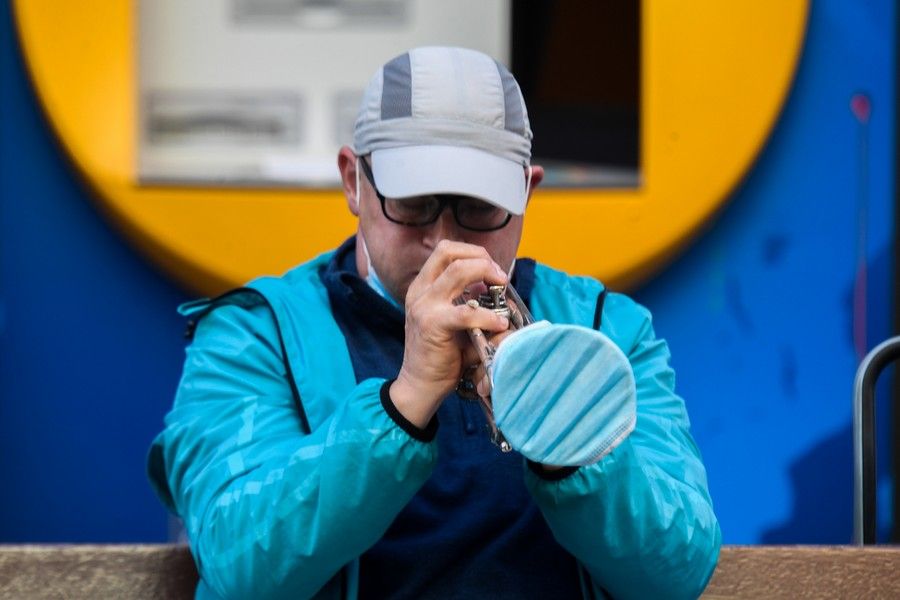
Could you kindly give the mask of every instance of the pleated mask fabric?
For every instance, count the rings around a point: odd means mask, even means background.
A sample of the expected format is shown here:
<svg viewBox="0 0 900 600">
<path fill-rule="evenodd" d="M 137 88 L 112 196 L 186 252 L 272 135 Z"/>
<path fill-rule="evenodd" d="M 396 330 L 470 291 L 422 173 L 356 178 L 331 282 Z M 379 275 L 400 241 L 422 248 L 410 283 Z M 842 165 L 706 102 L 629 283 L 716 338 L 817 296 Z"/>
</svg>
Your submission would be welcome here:
<svg viewBox="0 0 900 600">
<path fill-rule="evenodd" d="M 631 364 L 618 346 L 603 333 L 586 327 L 548 323 L 544 321 L 529 326 L 512 334 L 501 343 L 494 358 L 492 373 L 492 397 L 494 416 L 497 424 L 513 448 L 529 459 L 543 464 L 561 466 L 578 466 L 594 463 L 613 450 L 633 430 L 636 420 L 636 386 Z"/>
</svg>

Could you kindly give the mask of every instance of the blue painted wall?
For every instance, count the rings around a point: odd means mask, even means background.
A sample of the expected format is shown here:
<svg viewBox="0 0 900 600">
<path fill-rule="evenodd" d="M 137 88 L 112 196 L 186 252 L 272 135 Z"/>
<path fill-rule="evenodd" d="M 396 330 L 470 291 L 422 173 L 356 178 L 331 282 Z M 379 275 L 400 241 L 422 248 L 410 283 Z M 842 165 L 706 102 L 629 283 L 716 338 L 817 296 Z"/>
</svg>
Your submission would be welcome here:
<svg viewBox="0 0 900 600">
<path fill-rule="evenodd" d="M 162 414 L 173 393 L 180 370 L 182 322 L 173 311 L 184 295 L 134 252 L 95 210 L 88 192 L 67 161 L 42 116 L 27 78 L 5 1 L 0 9 L 0 258 L 0 500 L 0 542 L 49 541 L 163 541 L 167 535 L 167 518 L 145 480 L 143 462 L 150 441 L 160 427 Z"/>
<path fill-rule="evenodd" d="M 668 270 L 636 295 L 654 310 L 658 332 L 671 342 L 680 391 L 687 400 L 695 434 L 708 468 L 711 490 L 727 543 L 849 542 L 852 530 L 852 383 L 858 359 L 853 346 L 853 290 L 857 272 L 857 247 L 863 239 L 868 279 L 866 320 L 869 349 L 890 334 L 894 175 L 896 4 L 888 1 L 821 0 L 812 2 L 807 38 L 791 95 L 764 152 L 713 228 Z M 863 127 L 850 109 L 851 98 L 859 92 L 870 96 L 872 109 L 868 127 Z M 882 402 L 879 421 L 888 421 L 888 402 Z M 889 507 L 889 488 L 884 486 L 881 507 Z M 882 444 L 881 456 L 887 456 L 889 445 Z"/>
<path fill-rule="evenodd" d="M 727 542 L 847 542 L 851 531 L 850 388 L 858 358 L 852 344 L 852 298 L 861 238 L 868 278 L 866 320 L 869 347 L 890 334 L 894 155 L 896 3 L 888 0 L 821 0 L 813 3 L 805 49 L 791 96 L 765 150 L 722 214 L 682 257 L 635 296 L 654 310 L 658 332 L 671 341 L 680 391 L 687 400 Z M 181 323 L 173 308 L 186 297 L 109 228 L 61 152 L 39 110 L 27 80 L 6 2 L 0 15 L 0 335 L 0 542 L 43 541 L 161 541 L 167 537 L 167 520 L 144 479 L 143 455 L 170 402 L 182 361 Z M 861 91 L 871 98 L 873 110 L 867 128 L 850 111 L 850 98 Z M 882 485 L 885 509 L 891 488 Z"/>
</svg>

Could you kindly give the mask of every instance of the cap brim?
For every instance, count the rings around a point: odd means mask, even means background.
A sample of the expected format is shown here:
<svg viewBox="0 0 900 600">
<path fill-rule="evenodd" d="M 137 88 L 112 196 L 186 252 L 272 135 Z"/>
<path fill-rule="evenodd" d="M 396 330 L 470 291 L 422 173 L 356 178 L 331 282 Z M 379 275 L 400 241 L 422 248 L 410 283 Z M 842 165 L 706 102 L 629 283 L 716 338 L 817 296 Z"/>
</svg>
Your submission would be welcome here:
<svg viewBox="0 0 900 600">
<path fill-rule="evenodd" d="M 526 183 L 523 165 L 478 149 L 458 146 L 424 145 L 374 150 L 370 156 L 376 185 L 383 196 L 398 198 L 430 194 L 455 194 L 471 196 L 484 200 L 517 215 L 524 213 L 526 203 L 525 192 Z"/>
</svg>

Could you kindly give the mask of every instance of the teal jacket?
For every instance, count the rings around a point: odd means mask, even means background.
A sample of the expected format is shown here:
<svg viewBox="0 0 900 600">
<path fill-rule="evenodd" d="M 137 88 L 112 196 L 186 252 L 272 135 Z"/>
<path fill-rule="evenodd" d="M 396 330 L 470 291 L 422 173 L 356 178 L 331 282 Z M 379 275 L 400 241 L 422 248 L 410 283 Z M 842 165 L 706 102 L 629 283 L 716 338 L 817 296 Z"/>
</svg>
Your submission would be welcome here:
<svg viewBox="0 0 900 600">
<path fill-rule="evenodd" d="M 330 257 L 330 252 L 300 266 L 280 278 L 263 278 L 220 298 L 189 304 L 182 311 L 197 322 L 174 405 L 150 450 L 148 469 L 153 486 L 167 507 L 182 518 L 201 577 L 197 598 L 355 598 L 359 556 L 378 541 L 396 516 L 429 477 L 436 461 L 436 444 L 414 440 L 385 413 L 378 395 L 384 380 L 370 379 L 357 385 L 344 339 L 329 310 L 329 300 L 317 273 Z M 623 295 L 608 293 L 603 304 L 601 328 L 631 360 L 637 384 L 637 424 L 630 437 L 597 464 L 579 468 L 559 481 L 546 480 L 523 467 L 523 478 L 558 542 L 584 565 L 586 597 L 602 597 L 602 589 L 616 598 L 688 598 L 700 595 L 717 563 L 721 535 L 708 492 L 705 470 L 692 437 L 684 402 L 675 394 L 667 344 L 654 336 L 649 312 Z M 537 264 L 530 308 L 537 319 L 591 326 L 602 285 L 590 278 L 572 277 Z"/>
</svg>

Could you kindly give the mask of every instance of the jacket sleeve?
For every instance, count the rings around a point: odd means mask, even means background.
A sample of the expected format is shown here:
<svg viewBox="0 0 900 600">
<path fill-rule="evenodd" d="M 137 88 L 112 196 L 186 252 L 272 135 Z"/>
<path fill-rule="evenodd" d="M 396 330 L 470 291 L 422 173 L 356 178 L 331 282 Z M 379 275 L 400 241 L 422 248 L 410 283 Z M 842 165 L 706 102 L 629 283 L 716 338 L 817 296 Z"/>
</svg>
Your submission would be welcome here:
<svg viewBox="0 0 900 600">
<path fill-rule="evenodd" d="M 215 310 L 200 322 L 193 342 L 188 348 L 185 366 L 173 408 L 151 450 L 149 472 L 160 496 L 183 518 L 196 563 L 205 583 L 225 598 L 310 597 L 344 566 L 374 544 L 429 476 L 436 460 L 436 443 L 412 438 L 386 414 L 379 392 L 384 380 L 367 380 L 356 386 L 326 421 L 306 435 L 286 377 L 275 325 L 266 307 L 247 309 L 228 306 Z"/>
<path fill-rule="evenodd" d="M 526 469 L 526 482 L 558 541 L 585 566 L 594 585 L 608 592 L 614 598 L 691 598 L 699 596 L 712 574 L 717 560 L 722 537 L 708 491 L 705 470 L 690 430 L 684 401 L 674 393 L 674 372 L 669 364 L 669 352 L 665 341 L 655 338 L 648 311 L 622 295 L 608 294 L 603 311 L 603 330 L 620 345 L 633 366 L 637 390 L 637 420 L 635 430 L 617 447 L 597 464 L 581 467 L 555 482 Z"/>
</svg>

